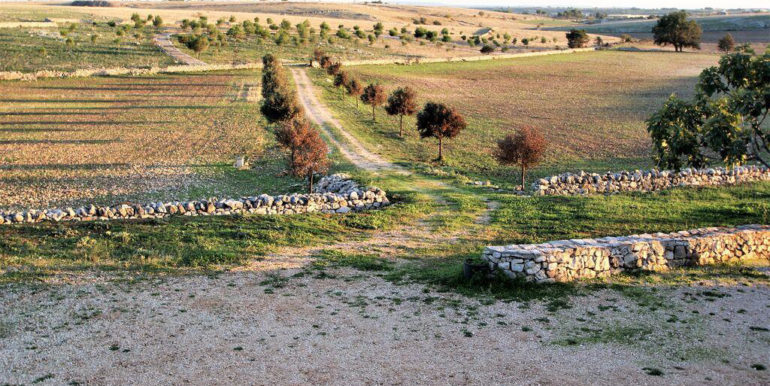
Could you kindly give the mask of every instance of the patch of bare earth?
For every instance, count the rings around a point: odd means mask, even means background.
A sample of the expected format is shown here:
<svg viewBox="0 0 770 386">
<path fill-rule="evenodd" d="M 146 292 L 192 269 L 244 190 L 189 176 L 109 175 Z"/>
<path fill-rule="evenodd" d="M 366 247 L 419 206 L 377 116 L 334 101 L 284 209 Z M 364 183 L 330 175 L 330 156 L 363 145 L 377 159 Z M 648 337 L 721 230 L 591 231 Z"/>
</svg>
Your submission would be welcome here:
<svg viewBox="0 0 770 386">
<path fill-rule="evenodd" d="M 50 383 L 261 383 L 418 383 L 487 384 L 491 382 L 527 384 L 704 384 L 761 384 L 770 381 L 767 371 L 756 371 L 749 366 L 767 362 L 768 332 L 752 330 L 751 326 L 768 326 L 768 288 L 762 285 L 739 288 L 697 287 L 666 290 L 659 293 L 669 305 L 666 310 L 646 311 L 610 289 L 569 299 L 571 309 L 549 312 L 542 302 L 485 302 L 448 293 L 427 292 L 421 285 L 398 285 L 351 270 L 329 270 L 324 277 L 288 277 L 301 271 L 292 268 L 271 273 L 249 272 L 158 278 L 136 281 L 89 281 L 48 285 L 8 284 L 0 294 L 0 380 L 12 383 L 28 383 L 48 375 Z M 651 333 L 625 341 L 568 345 L 558 343 L 581 329 L 616 329 L 650 325 Z M 710 290 L 726 295 L 709 301 L 689 302 L 690 294 Z M 648 376 L 643 368 L 660 369 L 663 376 Z M 665 321 L 672 313 L 688 323 Z"/>
</svg>

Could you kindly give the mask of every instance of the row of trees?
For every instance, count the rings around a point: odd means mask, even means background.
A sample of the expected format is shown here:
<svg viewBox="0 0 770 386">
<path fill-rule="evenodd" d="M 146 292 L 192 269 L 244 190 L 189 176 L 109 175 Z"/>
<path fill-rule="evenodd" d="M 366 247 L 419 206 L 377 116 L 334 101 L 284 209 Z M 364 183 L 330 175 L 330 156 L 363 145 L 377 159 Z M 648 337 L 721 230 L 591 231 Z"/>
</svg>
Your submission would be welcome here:
<svg viewBox="0 0 770 386">
<path fill-rule="evenodd" d="M 297 100 L 297 94 L 289 85 L 286 71 L 277 58 L 271 54 L 263 56 L 262 89 L 263 102 L 261 108 L 261 112 L 274 127 L 276 139 L 280 146 L 286 150 L 288 154 L 287 162 L 292 175 L 308 180 L 308 191 L 312 193 L 315 174 L 322 174 L 328 171 L 330 163 L 327 156 L 328 148 L 318 132 L 305 118 L 304 113 Z"/>
<path fill-rule="evenodd" d="M 464 117 L 453 108 L 441 103 L 427 102 L 419 113 L 416 93 L 410 86 L 397 87 L 386 99 L 386 92 L 380 84 L 372 83 L 363 88 L 358 80 L 342 69 L 340 64 L 334 62 L 320 51 L 315 51 L 314 58 L 327 73 L 334 76 L 334 87 L 346 90 L 348 94 L 368 105 L 372 106 L 372 119 L 376 122 L 376 107 L 385 104 L 385 110 L 390 116 L 399 116 L 399 136 L 403 136 L 403 117 L 416 114 L 416 128 L 421 138 L 435 138 L 438 142 L 438 161 L 443 160 L 443 140 L 454 138 L 468 126 Z M 498 142 L 495 157 L 503 165 L 517 165 L 521 168 L 522 190 L 524 185 L 526 170 L 540 161 L 547 144 L 540 131 L 526 126 L 515 134 L 509 135 Z"/>
</svg>

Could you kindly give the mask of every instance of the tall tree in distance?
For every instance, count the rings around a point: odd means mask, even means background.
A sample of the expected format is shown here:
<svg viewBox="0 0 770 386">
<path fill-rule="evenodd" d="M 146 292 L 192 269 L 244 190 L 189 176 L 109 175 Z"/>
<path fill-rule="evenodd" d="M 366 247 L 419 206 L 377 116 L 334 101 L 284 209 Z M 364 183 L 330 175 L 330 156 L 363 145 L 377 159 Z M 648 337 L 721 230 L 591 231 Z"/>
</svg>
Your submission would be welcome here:
<svg viewBox="0 0 770 386">
<path fill-rule="evenodd" d="M 407 87 L 398 88 L 389 96 L 385 110 L 390 115 L 399 115 L 399 136 L 403 137 L 403 119 L 405 115 L 411 115 L 415 114 L 417 110 L 416 97 L 414 90 L 407 86 Z"/>
<path fill-rule="evenodd" d="M 664 46 L 670 44 L 674 46 L 676 52 L 682 52 L 685 47 L 700 49 L 700 45 L 702 30 L 700 26 L 693 20 L 688 20 L 686 11 L 679 11 L 670 13 L 660 18 L 656 25 L 652 29 L 655 44 Z"/>
<path fill-rule="evenodd" d="M 526 170 L 531 167 L 539 163 L 546 148 L 547 144 L 541 133 L 536 129 L 528 127 L 524 127 L 517 131 L 516 134 L 510 134 L 498 142 L 498 146 L 495 152 L 495 156 L 499 163 L 506 165 L 518 165 L 521 169 L 521 190 L 525 189 Z"/>
<path fill-rule="evenodd" d="M 376 119 L 375 108 L 384 104 L 386 97 L 385 92 L 382 86 L 378 84 L 371 83 L 364 89 L 362 94 L 360 98 L 366 104 L 372 106 L 372 113 L 373 121 L 377 122 Z"/>
<path fill-rule="evenodd" d="M 446 138 L 455 138 L 467 125 L 463 117 L 453 109 L 443 104 L 430 102 L 423 107 L 425 108 L 417 114 L 417 129 L 421 138 L 435 137 L 438 141 L 438 161 L 443 161 L 443 140 Z"/>
</svg>

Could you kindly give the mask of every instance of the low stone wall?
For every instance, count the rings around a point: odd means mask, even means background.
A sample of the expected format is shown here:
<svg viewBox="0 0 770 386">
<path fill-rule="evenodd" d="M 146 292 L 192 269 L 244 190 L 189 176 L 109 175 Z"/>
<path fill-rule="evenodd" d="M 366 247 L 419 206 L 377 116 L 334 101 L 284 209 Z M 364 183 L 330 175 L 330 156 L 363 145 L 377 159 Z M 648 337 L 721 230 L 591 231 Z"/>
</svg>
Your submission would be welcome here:
<svg viewBox="0 0 770 386">
<path fill-rule="evenodd" d="M 733 228 L 706 228 L 674 233 L 662 233 L 592 239 L 559 240 L 541 244 L 499 246 L 485 247 L 483 258 L 493 270 L 499 270 L 512 278 L 522 277 L 529 281 L 542 282 L 568 281 L 586 278 L 604 277 L 625 271 L 640 270 L 662 271 L 674 267 L 703 265 L 755 259 L 770 259 L 770 225 L 746 225 Z"/>
<path fill-rule="evenodd" d="M 332 175 L 321 179 L 316 186 L 316 194 L 296 194 L 272 196 L 265 194 L 237 199 L 209 199 L 190 201 L 161 202 L 145 204 L 128 203 L 110 206 L 100 206 L 92 205 L 76 208 L 29 210 L 13 212 L 4 212 L 0 210 L 0 224 L 35 223 L 46 221 L 75 221 L 160 218 L 174 215 L 201 216 L 244 214 L 281 215 L 319 212 L 324 213 L 345 213 L 383 207 L 390 204 L 385 191 L 375 187 L 361 188 L 353 181 L 342 175 Z"/>
<path fill-rule="evenodd" d="M 540 179 L 531 186 L 535 195 L 582 195 L 598 193 L 609 194 L 634 191 L 647 192 L 685 186 L 710 186 L 731 185 L 748 182 L 765 181 L 770 181 L 770 169 L 758 166 L 743 166 L 730 169 L 720 168 L 697 169 L 689 168 L 678 172 L 653 170 L 628 172 L 624 171 L 615 173 L 609 172 L 602 174 L 580 172 L 576 174 L 572 173 L 567 173 Z"/>
</svg>

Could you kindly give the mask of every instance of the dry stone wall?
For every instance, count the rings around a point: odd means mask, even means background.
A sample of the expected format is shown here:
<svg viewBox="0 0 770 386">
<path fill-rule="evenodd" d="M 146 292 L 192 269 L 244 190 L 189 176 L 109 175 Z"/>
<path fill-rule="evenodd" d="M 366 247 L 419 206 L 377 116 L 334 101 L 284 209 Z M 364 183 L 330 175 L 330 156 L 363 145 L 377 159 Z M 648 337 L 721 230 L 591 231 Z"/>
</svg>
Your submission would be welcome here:
<svg viewBox="0 0 770 386">
<path fill-rule="evenodd" d="M 578 279 L 604 277 L 626 271 L 640 270 L 663 271 L 673 267 L 705 265 L 756 259 L 770 259 L 770 225 L 746 225 L 733 228 L 705 228 L 673 233 L 661 233 L 591 239 L 560 240 L 541 244 L 498 246 L 485 247 L 483 258 L 493 270 L 499 270 L 512 278 L 522 278 L 537 282 L 564 282 Z"/>
<path fill-rule="evenodd" d="M 273 196 L 265 194 L 237 199 L 208 199 L 189 201 L 160 202 L 144 204 L 135 204 L 131 203 L 108 206 L 89 205 L 77 208 L 34 210 L 27 210 L 12 212 L 4 212 L 0 209 L 0 224 L 4 224 L 72 221 L 160 218 L 174 215 L 197 216 L 244 214 L 281 215 L 319 212 L 324 213 L 344 213 L 378 208 L 389 205 L 386 192 L 376 187 L 362 188 L 356 183 L 344 175 L 333 175 L 322 178 L 316 186 L 315 194 L 294 194 Z"/>
<path fill-rule="evenodd" d="M 758 166 L 743 166 L 730 169 L 720 168 L 697 169 L 689 168 L 678 172 L 653 170 L 637 171 L 608 172 L 604 174 L 586 173 L 582 171 L 578 173 L 567 173 L 540 179 L 531 186 L 535 195 L 581 195 L 601 193 L 608 194 L 637 191 L 648 192 L 684 186 L 712 186 L 731 185 L 748 182 L 765 181 L 770 181 L 770 169 Z"/>
</svg>

